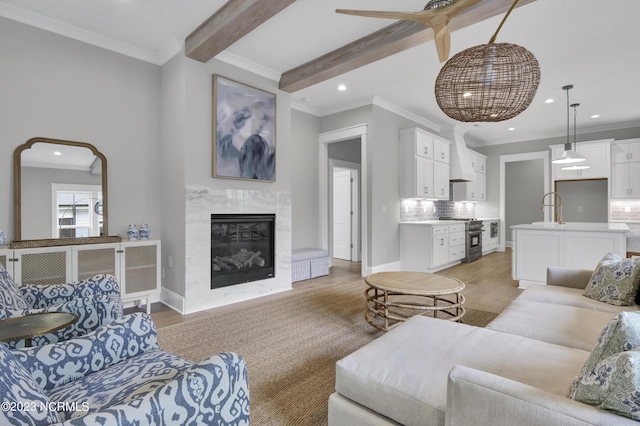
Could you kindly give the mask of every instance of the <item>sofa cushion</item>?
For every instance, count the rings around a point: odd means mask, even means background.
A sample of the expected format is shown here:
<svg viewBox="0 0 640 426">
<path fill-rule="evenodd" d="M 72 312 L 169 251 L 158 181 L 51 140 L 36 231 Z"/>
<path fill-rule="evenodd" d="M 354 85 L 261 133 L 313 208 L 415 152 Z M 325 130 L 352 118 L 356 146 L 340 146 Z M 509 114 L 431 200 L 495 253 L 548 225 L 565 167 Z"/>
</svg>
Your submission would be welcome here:
<svg viewBox="0 0 640 426">
<path fill-rule="evenodd" d="M 640 284 L 640 259 L 625 259 L 613 253 L 608 253 L 598 264 L 583 294 L 587 297 L 603 302 L 614 305 L 623 306 L 635 305 L 635 300 Z"/>
<path fill-rule="evenodd" d="M 336 391 L 347 398 L 397 422 L 407 425 L 443 425 L 445 417 L 448 373 L 456 365 L 462 365 L 496 374 L 566 397 L 573 379 L 588 356 L 588 352 L 473 326 L 420 316 L 414 316 L 382 336 L 339 361 L 336 366 Z"/>
<path fill-rule="evenodd" d="M 599 362 L 591 371 L 580 379 L 571 397 L 577 401 L 592 405 L 600 409 L 611 411 L 617 414 L 640 421 L 640 351 L 633 350 L 618 353 L 608 357 Z"/>
<path fill-rule="evenodd" d="M 579 307 L 599 311 L 617 313 L 624 311 L 636 311 L 640 310 L 640 305 L 624 306 L 618 306 L 605 303 L 583 296 L 583 290 L 579 289 L 556 286 L 538 285 L 531 285 L 522 292 L 515 300 L 530 300 L 534 301 Z"/>
<path fill-rule="evenodd" d="M 589 356 L 580 373 L 575 379 L 572 385 L 570 395 L 574 396 L 579 382 L 585 377 L 589 375 L 598 364 L 605 359 L 615 354 L 640 347 L 640 312 L 622 312 L 613 318 L 603 330 L 598 338 L 596 345 Z"/>
<path fill-rule="evenodd" d="M 15 316 L 20 316 L 26 314 L 29 310 L 30 307 L 22 295 L 11 277 L 4 267 L 0 263 L 0 319 L 3 319 Z"/>
<path fill-rule="evenodd" d="M 485 327 L 488 329 L 513 334 L 546 342 L 588 351 L 593 349 L 602 331 L 615 314 L 610 312 L 600 312 L 584 308 L 517 299 L 511 302 L 501 314 Z"/>
<path fill-rule="evenodd" d="M 59 422 L 59 418 L 55 410 L 49 409 L 51 401 L 43 392 L 27 370 L 4 345 L 0 344 L 0 380 L 0 398 L 3 407 L 0 413 L 0 424 L 47 425 Z"/>
</svg>

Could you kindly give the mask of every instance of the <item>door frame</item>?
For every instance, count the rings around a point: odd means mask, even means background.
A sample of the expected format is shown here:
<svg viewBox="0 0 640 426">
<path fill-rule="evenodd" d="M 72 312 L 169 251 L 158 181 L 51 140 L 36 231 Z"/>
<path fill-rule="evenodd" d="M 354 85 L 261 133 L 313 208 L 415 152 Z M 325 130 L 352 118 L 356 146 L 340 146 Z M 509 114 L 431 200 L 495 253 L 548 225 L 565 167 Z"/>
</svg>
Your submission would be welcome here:
<svg viewBox="0 0 640 426">
<path fill-rule="evenodd" d="M 505 251 L 506 211 L 506 202 L 505 198 L 506 190 L 506 163 L 534 160 L 542 159 L 544 169 L 543 173 L 545 193 L 551 191 L 550 172 L 550 151 L 539 151 L 533 152 L 505 155 L 500 155 L 500 214 L 499 251 Z M 544 211 L 544 220 L 549 221 L 550 216 L 548 209 Z"/>
<path fill-rule="evenodd" d="M 331 212 L 330 208 L 329 187 L 332 180 L 329 176 L 330 169 L 329 165 L 328 144 L 353 139 L 360 139 L 361 149 L 360 178 L 360 224 L 362 231 L 360 240 L 361 246 L 361 277 L 370 274 L 368 238 L 369 234 L 368 221 L 368 208 L 367 161 L 367 123 L 353 126 L 319 134 L 319 190 L 320 200 L 319 204 L 320 230 L 320 236 L 322 248 L 329 251 L 329 261 L 332 262 L 332 229 L 330 217 Z"/>
</svg>

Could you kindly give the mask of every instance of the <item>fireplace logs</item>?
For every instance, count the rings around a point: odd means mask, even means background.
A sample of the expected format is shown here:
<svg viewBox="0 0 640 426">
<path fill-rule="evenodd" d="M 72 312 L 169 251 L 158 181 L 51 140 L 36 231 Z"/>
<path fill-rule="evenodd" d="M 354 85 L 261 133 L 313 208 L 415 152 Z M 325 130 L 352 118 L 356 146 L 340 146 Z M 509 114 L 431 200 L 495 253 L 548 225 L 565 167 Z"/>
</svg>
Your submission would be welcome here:
<svg viewBox="0 0 640 426">
<path fill-rule="evenodd" d="M 265 261 L 261 256 L 261 251 L 252 252 L 245 249 L 240 249 L 237 253 L 231 256 L 223 256 L 225 257 L 217 256 L 212 259 L 212 271 L 220 271 L 223 269 L 228 270 L 232 270 L 234 267 L 239 270 L 246 267 L 251 267 L 255 265 L 261 267 L 265 265 Z"/>
</svg>

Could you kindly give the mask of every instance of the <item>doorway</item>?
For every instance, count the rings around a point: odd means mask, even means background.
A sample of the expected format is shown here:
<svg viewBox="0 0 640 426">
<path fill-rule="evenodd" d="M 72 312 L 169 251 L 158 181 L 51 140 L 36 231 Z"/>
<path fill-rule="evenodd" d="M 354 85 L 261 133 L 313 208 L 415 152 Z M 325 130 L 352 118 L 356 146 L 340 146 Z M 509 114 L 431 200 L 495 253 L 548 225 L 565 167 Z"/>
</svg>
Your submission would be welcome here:
<svg viewBox="0 0 640 426">
<path fill-rule="evenodd" d="M 358 220 L 359 238 L 354 238 L 354 248 L 358 254 L 354 259 L 358 258 L 361 262 L 360 269 L 361 276 L 365 276 L 371 273 L 370 268 L 370 255 L 368 245 L 368 223 L 367 208 L 368 204 L 367 187 L 367 175 L 366 154 L 367 142 L 366 138 L 367 128 L 366 123 L 355 126 L 319 134 L 319 154 L 320 232 L 322 248 L 328 250 L 330 262 L 334 255 L 333 238 L 333 211 L 332 207 L 333 201 L 333 166 L 341 166 L 340 160 L 330 158 L 329 149 L 330 145 L 339 142 L 354 140 L 359 144 L 359 171 L 358 175 L 357 196 L 353 197 L 358 203 L 359 209 Z M 355 247 L 359 242 L 359 248 Z"/>
<path fill-rule="evenodd" d="M 507 227 L 507 204 L 516 203 L 515 199 L 507 200 L 506 193 L 506 169 L 508 163 L 521 162 L 528 162 L 532 160 L 542 160 L 543 163 L 541 176 L 538 171 L 537 176 L 528 177 L 531 179 L 537 179 L 543 182 L 542 189 L 543 193 L 539 194 L 541 201 L 545 192 L 550 191 L 550 159 L 548 151 L 535 152 L 507 155 L 500 155 L 500 221 L 499 244 L 499 251 L 504 251 L 507 244 L 507 240 L 511 240 L 511 232 L 510 227 Z M 548 209 L 544 212 L 544 220 L 548 221 L 550 216 Z M 537 197 L 536 194 L 526 194 L 530 197 Z"/>
</svg>

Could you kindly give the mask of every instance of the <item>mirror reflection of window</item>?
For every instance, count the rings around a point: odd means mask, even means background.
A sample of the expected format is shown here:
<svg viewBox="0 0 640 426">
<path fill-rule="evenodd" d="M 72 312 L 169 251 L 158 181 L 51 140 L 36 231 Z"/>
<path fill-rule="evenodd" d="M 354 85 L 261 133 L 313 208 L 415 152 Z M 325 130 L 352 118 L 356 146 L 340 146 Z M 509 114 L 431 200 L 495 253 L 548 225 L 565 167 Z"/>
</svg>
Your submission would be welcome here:
<svg viewBox="0 0 640 426">
<path fill-rule="evenodd" d="M 53 204 L 52 209 L 54 221 L 53 232 L 52 238 L 81 238 L 102 235 L 103 221 L 102 222 L 101 208 L 95 208 L 95 206 L 101 206 L 102 200 L 102 196 L 101 187 L 92 185 L 56 184 L 52 184 L 52 196 Z"/>
</svg>

